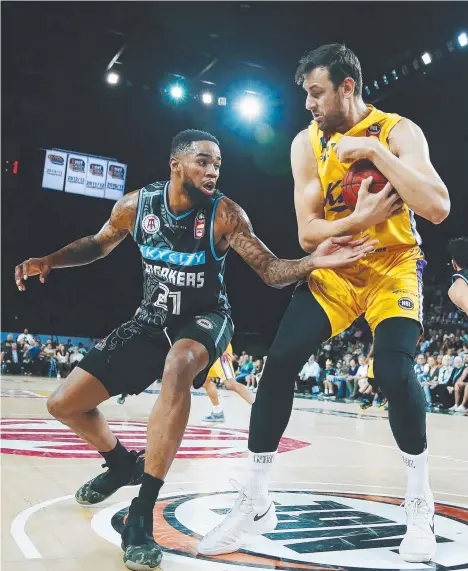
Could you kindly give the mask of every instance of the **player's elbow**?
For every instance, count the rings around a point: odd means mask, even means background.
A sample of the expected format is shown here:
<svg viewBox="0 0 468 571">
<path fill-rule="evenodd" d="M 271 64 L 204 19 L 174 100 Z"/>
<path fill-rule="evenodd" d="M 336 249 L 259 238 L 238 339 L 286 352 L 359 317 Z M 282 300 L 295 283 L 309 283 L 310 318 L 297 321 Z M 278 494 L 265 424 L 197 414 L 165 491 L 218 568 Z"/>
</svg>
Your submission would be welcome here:
<svg viewBox="0 0 468 571">
<path fill-rule="evenodd" d="M 450 202 L 448 198 L 446 200 L 440 201 L 439 204 L 434 205 L 429 211 L 428 216 L 429 220 L 434 224 L 439 224 L 443 222 L 448 216 L 450 212 Z"/>
<path fill-rule="evenodd" d="M 308 253 L 312 253 L 316 250 L 316 246 L 315 242 L 310 239 L 310 238 L 303 234 L 299 233 L 299 243 L 301 247 L 304 251 Z"/>
</svg>

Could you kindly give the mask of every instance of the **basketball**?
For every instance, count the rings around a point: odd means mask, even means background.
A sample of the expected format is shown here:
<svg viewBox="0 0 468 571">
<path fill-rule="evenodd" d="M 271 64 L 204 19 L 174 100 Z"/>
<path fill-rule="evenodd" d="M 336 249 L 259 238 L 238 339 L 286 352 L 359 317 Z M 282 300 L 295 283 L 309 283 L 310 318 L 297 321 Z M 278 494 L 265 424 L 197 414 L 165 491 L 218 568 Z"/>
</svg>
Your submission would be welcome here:
<svg viewBox="0 0 468 571">
<path fill-rule="evenodd" d="M 371 185 L 370 184 L 369 192 L 376 193 L 380 192 L 388 181 L 376 167 L 368 160 L 357 160 L 351 165 L 344 177 L 342 185 L 342 191 L 344 202 L 350 209 L 354 209 L 357 201 L 358 193 L 362 181 L 372 175 L 373 181 Z"/>
</svg>

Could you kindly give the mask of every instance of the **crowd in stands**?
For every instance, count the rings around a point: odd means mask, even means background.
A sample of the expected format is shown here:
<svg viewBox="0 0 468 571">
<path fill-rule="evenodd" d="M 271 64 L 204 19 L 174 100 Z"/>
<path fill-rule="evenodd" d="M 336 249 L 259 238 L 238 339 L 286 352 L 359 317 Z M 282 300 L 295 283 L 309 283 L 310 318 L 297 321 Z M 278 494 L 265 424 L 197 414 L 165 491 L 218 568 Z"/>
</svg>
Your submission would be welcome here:
<svg viewBox="0 0 468 571">
<path fill-rule="evenodd" d="M 1 367 L 2 373 L 31 376 L 32 375 L 66 378 L 70 372 L 83 358 L 89 349 L 81 342 L 76 346 L 69 339 L 65 342 L 56 337 L 50 338 L 43 342 L 40 337 L 30 334 L 27 328 L 15 339 L 13 334 L 9 334 L 1 344 Z"/>
<path fill-rule="evenodd" d="M 414 367 L 414 372 L 424 392 L 428 410 L 444 410 L 468 414 L 468 316 L 448 305 L 442 291 L 435 289 L 425 322 L 425 329 L 418 344 Z M 341 399 L 351 402 L 361 399 L 361 408 L 367 408 L 373 404 L 382 408 L 386 407 L 386 399 L 379 389 L 378 378 L 374 380 L 369 370 L 372 360 L 372 335 L 364 320 L 359 319 L 349 329 L 323 344 L 316 355 L 311 355 L 298 374 L 295 387 L 297 394 L 310 395 L 322 399 Z M 95 342 L 91 341 L 86 348 L 83 343 L 73 344 L 69 338 L 66 342 L 56 338 L 49 338 L 45 342 L 25 329 L 16 339 L 10 333 L 1 345 L 1 363 L 2 373 L 33 375 L 65 378 L 80 361 Z M 233 355 L 233 363 L 236 379 L 256 393 L 267 357 L 254 358 L 243 350 L 240 355 Z"/>
</svg>

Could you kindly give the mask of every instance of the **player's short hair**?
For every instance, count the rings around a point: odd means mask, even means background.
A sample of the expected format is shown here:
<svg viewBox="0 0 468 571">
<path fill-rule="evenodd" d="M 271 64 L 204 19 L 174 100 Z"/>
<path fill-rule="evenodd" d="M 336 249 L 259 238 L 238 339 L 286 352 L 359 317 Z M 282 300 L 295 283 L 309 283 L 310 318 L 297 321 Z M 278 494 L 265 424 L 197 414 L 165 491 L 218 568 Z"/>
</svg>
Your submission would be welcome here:
<svg viewBox="0 0 468 571">
<path fill-rule="evenodd" d="M 452 258 L 456 263 L 459 266 L 463 269 L 468 269 L 468 237 L 461 237 L 459 238 L 453 239 L 449 242 L 448 246 L 448 250 Z"/>
<path fill-rule="evenodd" d="M 305 76 L 317 68 L 326 68 L 328 71 L 335 90 L 339 87 L 345 78 L 350 77 L 355 81 L 355 96 L 362 96 L 362 86 L 363 82 L 360 62 L 354 52 L 348 48 L 343 44 L 337 43 L 329 44 L 323 45 L 309 52 L 299 60 L 299 65 L 296 71 L 295 80 L 298 85 L 302 84 Z"/>
<path fill-rule="evenodd" d="M 171 147 L 171 157 L 177 154 L 189 151 L 192 143 L 200 141 L 209 141 L 219 145 L 218 139 L 209 133 L 204 131 L 192 129 L 188 129 L 178 133 L 173 139 Z"/>
</svg>

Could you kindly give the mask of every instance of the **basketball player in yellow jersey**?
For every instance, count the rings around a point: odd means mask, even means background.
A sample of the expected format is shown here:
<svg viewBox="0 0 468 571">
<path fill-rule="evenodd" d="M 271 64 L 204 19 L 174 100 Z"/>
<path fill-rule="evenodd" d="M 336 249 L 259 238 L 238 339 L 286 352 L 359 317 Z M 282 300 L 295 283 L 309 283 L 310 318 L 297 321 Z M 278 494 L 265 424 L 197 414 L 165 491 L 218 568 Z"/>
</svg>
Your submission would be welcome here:
<svg viewBox="0 0 468 571">
<path fill-rule="evenodd" d="M 211 401 L 213 408 L 211 414 L 203 418 L 203 421 L 212 423 L 225 422 L 225 418 L 223 409 L 219 401 L 218 392 L 213 380 L 217 378 L 222 380 L 227 390 L 233 391 L 237 393 L 250 405 L 254 402 L 255 398 L 245 385 L 238 383 L 235 379 L 235 375 L 232 363 L 232 356 L 233 352 L 231 343 L 223 354 L 214 364 L 209 371 L 205 382 L 203 386 L 205 389 Z"/>
<path fill-rule="evenodd" d="M 389 403 L 389 422 L 406 467 L 408 484 L 406 494 L 407 531 L 400 546 L 400 554 L 407 562 L 427 562 L 435 556 L 436 542 L 433 527 L 434 504 L 428 479 L 424 394 L 414 375 L 413 358 L 421 328 L 422 310 L 422 272 L 424 261 L 414 223 L 413 213 L 437 224 L 447 217 L 450 207 L 447 189 L 431 164 L 427 144 L 421 129 L 409 120 L 365 104 L 362 98 L 362 75 L 359 61 L 353 52 L 339 43 L 319 47 L 302 58 L 296 73 L 296 81 L 306 92 L 306 107 L 313 115 L 313 123 L 297 135 L 292 144 L 291 158 L 295 187 L 295 200 L 300 242 L 304 250 L 309 251 L 327 237 L 366 232 L 380 241 L 376 251 L 357 263 L 344 269 L 313 271 L 307 283 L 298 286 L 271 348 L 251 416 L 249 442 L 249 473 L 242 492 L 249 501 L 240 501 L 223 522 L 202 540 L 199 550 L 207 555 L 237 550 L 247 535 L 266 532 L 276 525 L 275 507 L 268 495 L 268 477 L 279 442 L 289 420 L 294 396 L 294 379 L 302 364 L 326 339 L 343 331 L 360 315 L 364 314 L 374 334 L 374 366 L 376 378 Z M 381 193 L 369 194 L 370 178 L 362 182 L 355 210 L 351 212 L 343 202 L 341 183 L 350 163 L 359 159 L 370 159 L 390 182 Z"/>
</svg>

